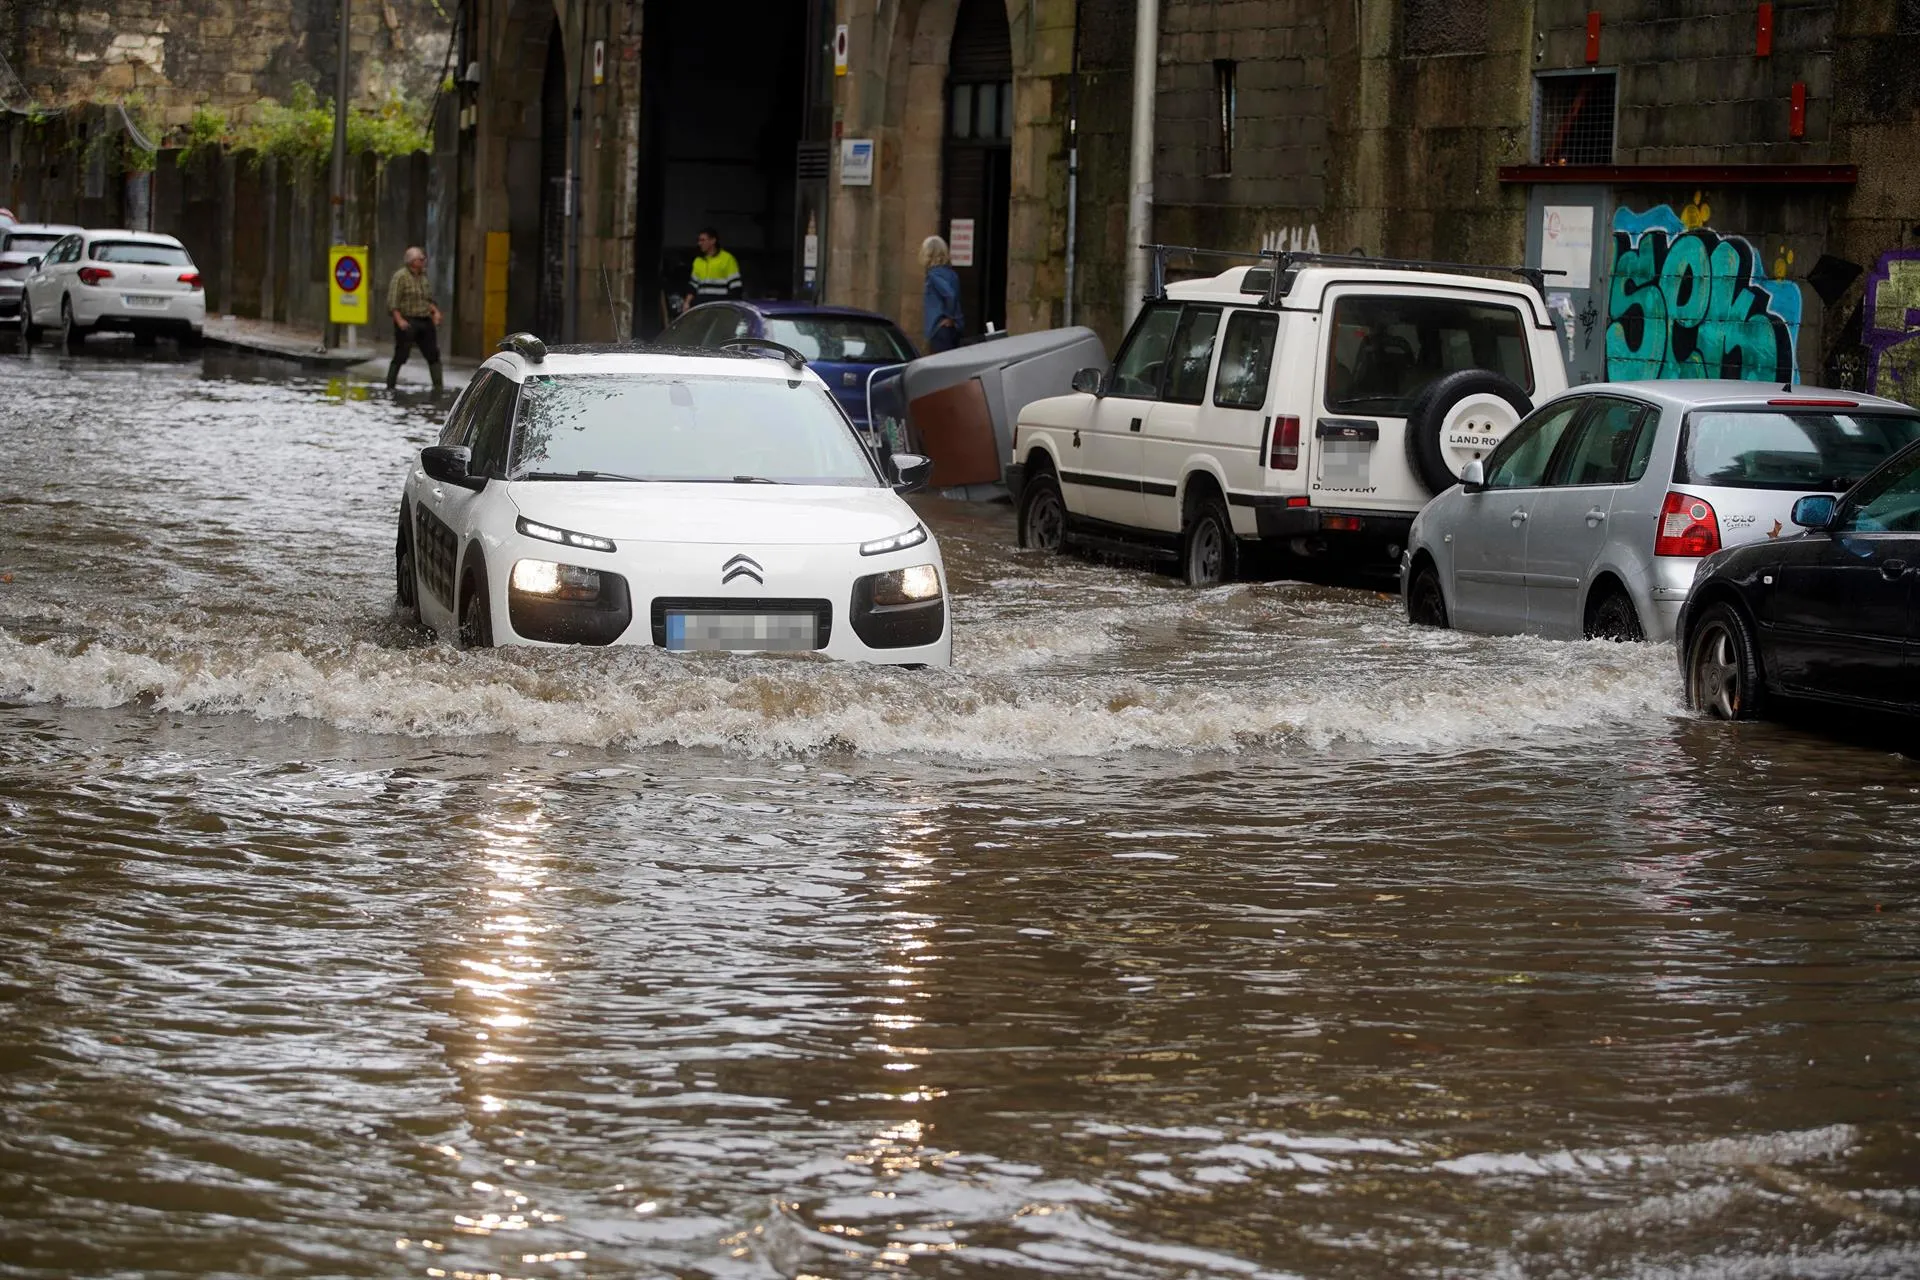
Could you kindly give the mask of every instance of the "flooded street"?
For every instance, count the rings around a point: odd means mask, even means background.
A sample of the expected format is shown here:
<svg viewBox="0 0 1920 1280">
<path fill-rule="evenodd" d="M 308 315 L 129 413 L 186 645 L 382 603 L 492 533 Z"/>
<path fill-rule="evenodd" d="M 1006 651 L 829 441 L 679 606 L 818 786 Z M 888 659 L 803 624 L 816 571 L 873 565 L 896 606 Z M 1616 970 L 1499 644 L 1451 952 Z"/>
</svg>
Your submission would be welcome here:
<svg viewBox="0 0 1920 1280">
<path fill-rule="evenodd" d="M 1715 725 L 1685 713 L 1671 649 L 1415 632 L 1395 600 L 1367 591 L 1271 582 L 1194 593 L 1155 573 L 1016 552 L 1010 509 L 915 500 L 943 543 L 956 599 L 955 667 L 922 672 L 646 650 L 458 652 L 402 622 L 392 602 L 394 521 L 407 458 L 439 431 L 433 407 L 233 361 L 142 357 L 105 345 L 81 360 L 0 353 L 0 1014 L 0 1275 L 721 1276 L 1881 1277 L 1920 1274 L 1920 763 L 1773 725 Z"/>
</svg>

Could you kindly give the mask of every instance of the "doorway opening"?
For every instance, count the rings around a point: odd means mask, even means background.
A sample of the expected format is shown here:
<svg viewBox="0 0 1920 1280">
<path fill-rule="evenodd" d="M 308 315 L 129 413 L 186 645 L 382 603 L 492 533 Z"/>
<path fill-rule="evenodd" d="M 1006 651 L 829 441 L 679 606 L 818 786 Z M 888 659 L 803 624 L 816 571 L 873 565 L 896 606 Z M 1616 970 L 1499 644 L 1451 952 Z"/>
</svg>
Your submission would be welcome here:
<svg viewBox="0 0 1920 1280">
<path fill-rule="evenodd" d="M 540 271 L 536 304 L 536 332 L 550 342 L 565 337 L 568 119 L 566 72 L 563 36 L 556 19 L 548 39 L 540 105 L 539 246 Z"/>
<path fill-rule="evenodd" d="M 795 280 L 796 156 L 805 121 L 804 99 L 809 49 L 808 22 L 811 5 L 790 0 L 646 0 L 641 75 L 643 128 L 636 231 L 636 334 L 655 334 L 675 315 L 689 280 L 698 231 L 710 225 L 739 263 L 748 297 L 789 297 Z"/>
<path fill-rule="evenodd" d="M 949 53 L 946 125 L 943 149 L 944 221 L 960 279 L 968 333 L 978 334 L 990 323 L 997 330 L 1005 328 L 1013 112 L 1011 40 L 1004 0 L 961 0 Z"/>
</svg>

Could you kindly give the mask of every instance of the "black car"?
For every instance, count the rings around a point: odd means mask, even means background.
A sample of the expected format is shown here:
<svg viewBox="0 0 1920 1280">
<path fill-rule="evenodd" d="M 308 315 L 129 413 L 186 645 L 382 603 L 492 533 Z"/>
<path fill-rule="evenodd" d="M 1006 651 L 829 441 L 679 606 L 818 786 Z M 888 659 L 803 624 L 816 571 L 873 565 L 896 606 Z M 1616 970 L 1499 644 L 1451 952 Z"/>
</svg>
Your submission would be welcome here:
<svg viewBox="0 0 1920 1280">
<path fill-rule="evenodd" d="M 1748 543 L 1712 556 L 1701 564 L 1675 634 L 1690 705 L 1721 719 L 1755 718 L 1781 702 L 1805 701 L 1920 718 L 1920 443 L 1895 454 L 1840 497 L 1802 497 L 1791 517 L 1806 533 Z"/>
</svg>

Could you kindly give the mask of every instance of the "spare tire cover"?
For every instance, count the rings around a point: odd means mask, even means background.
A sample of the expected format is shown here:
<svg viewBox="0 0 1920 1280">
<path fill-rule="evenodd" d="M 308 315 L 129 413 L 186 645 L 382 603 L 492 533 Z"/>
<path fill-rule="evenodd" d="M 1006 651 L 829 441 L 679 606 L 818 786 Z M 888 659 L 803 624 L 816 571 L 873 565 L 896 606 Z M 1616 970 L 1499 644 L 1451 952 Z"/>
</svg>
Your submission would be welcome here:
<svg viewBox="0 0 1920 1280">
<path fill-rule="evenodd" d="M 1405 435 L 1409 467 L 1433 494 L 1455 485 L 1467 463 L 1487 456 L 1533 407 L 1527 393 L 1510 379 L 1488 370 L 1468 369 L 1441 376 L 1421 390 L 1409 410 Z"/>
</svg>

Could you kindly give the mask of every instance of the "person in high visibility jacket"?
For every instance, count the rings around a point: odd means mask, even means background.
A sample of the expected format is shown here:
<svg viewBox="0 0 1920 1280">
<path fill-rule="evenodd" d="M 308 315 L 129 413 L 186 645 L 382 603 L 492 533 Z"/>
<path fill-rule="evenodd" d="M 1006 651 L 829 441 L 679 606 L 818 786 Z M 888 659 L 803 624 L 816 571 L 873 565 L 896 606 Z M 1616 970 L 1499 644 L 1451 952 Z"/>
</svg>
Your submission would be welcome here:
<svg viewBox="0 0 1920 1280">
<path fill-rule="evenodd" d="M 694 261 L 685 306 L 689 308 L 700 303 L 742 296 L 743 286 L 738 262 L 731 253 L 721 248 L 716 230 L 709 227 L 700 232 L 697 238 L 699 253 Z"/>
</svg>

